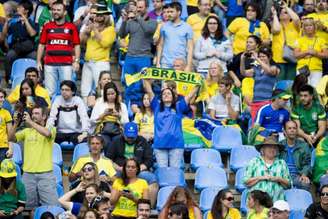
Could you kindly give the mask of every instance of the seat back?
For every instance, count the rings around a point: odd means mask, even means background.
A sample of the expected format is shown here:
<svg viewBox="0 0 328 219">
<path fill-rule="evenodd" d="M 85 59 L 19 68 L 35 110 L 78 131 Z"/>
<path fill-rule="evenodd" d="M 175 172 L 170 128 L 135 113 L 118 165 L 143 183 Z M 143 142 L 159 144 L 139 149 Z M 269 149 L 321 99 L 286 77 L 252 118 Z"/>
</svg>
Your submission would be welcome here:
<svg viewBox="0 0 328 219">
<path fill-rule="evenodd" d="M 164 186 L 166 187 L 162 187 L 159 191 L 157 195 L 157 200 L 156 209 L 159 211 L 161 211 L 165 204 L 172 191 L 174 190 L 175 186 Z"/>
<path fill-rule="evenodd" d="M 56 179 L 56 184 L 64 185 L 63 184 L 62 173 L 61 169 L 58 165 L 54 164 L 53 167 L 53 173 Z"/>
<path fill-rule="evenodd" d="M 182 169 L 171 167 L 159 167 L 155 172 L 155 174 L 157 178 L 158 185 L 161 187 L 168 186 L 185 186 L 186 184 L 185 178 L 184 177 L 184 173 Z"/>
<path fill-rule="evenodd" d="M 232 127 L 228 127 L 220 126 L 215 128 L 212 134 L 212 143 L 214 147 L 215 148 L 221 150 L 227 150 L 229 151 L 234 147 L 242 145 L 242 138 L 240 132 L 241 131 L 236 128 Z"/>
<path fill-rule="evenodd" d="M 34 212 L 34 219 L 40 219 L 42 214 L 45 212 L 49 212 L 53 214 L 55 217 L 59 214 L 65 211 L 64 210 L 64 209 L 60 207 L 56 206 L 39 206 L 41 207 L 37 207 Z"/>
<path fill-rule="evenodd" d="M 53 148 L 53 163 L 61 167 L 63 164 L 63 160 L 61 147 L 56 143 L 54 143 Z"/>
<path fill-rule="evenodd" d="M 11 143 L 13 148 L 13 159 L 16 164 L 21 165 L 23 164 L 22 154 L 21 147 L 19 144 L 15 143 Z"/>
<path fill-rule="evenodd" d="M 27 68 L 32 67 L 36 67 L 37 65 L 36 61 L 33 59 L 26 58 L 22 58 L 14 61 L 12 65 L 11 75 L 10 78 L 12 82 L 12 88 L 14 88 L 21 83 L 21 82 L 25 77 L 25 72 Z"/>
<path fill-rule="evenodd" d="M 242 168 L 238 169 L 238 170 L 235 175 L 235 187 L 238 192 L 243 192 L 246 188 L 245 184 L 243 183 L 243 179 L 245 175 L 246 168 Z"/>
<path fill-rule="evenodd" d="M 201 191 L 200 198 L 200 208 L 202 212 L 205 212 L 211 209 L 213 202 L 215 197 L 222 188 L 218 187 L 208 187 L 210 188 L 205 188 L 205 189 Z"/>
<path fill-rule="evenodd" d="M 246 188 L 242 193 L 241 198 L 240 207 L 240 211 L 244 214 L 246 215 L 248 211 L 247 203 L 248 191 Z"/>
<path fill-rule="evenodd" d="M 237 147 L 232 148 L 230 158 L 230 169 L 235 172 L 239 169 L 243 167 L 246 167 L 250 160 L 260 155 L 258 151 L 256 150 L 254 146 L 250 146 L 244 145 L 243 146 Z"/>
<path fill-rule="evenodd" d="M 77 144 L 74 149 L 73 154 L 72 162 L 75 163 L 78 159 L 78 158 L 82 156 L 87 155 L 90 153 L 88 143 L 79 143 L 81 144 Z"/>
<path fill-rule="evenodd" d="M 226 174 L 224 170 L 224 169 L 217 167 L 199 167 L 196 172 L 195 177 L 195 182 L 194 187 L 199 191 L 200 191 L 208 187 L 219 187 L 224 188 L 228 187 L 227 178 Z"/>
<path fill-rule="evenodd" d="M 191 167 L 195 170 L 200 167 L 203 166 L 216 166 L 223 167 L 223 165 L 221 157 L 220 152 L 214 149 L 196 149 L 192 151 L 191 156 Z"/>
<path fill-rule="evenodd" d="M 287 189 L 289 190 L 285 190 L 285 198 L 289 205 L 291 210 L 301 210 L 305 211 L 313 202 L 312 196 L 311 193 L 305 190 L 299 189 Z"/>
</svg>

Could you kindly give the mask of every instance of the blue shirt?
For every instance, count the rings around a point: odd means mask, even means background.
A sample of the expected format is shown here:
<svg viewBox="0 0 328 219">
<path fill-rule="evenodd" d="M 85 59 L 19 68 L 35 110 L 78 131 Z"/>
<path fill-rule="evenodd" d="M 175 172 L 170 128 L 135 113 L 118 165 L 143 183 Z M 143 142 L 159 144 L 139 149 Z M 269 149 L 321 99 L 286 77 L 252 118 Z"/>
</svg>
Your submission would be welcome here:
<svg viewBox="0 0 328 219">
<path fill-rule="evenodd" d="M 154 127 L 155 131 L 154 134 L 154 138 L 153 149 L 169 149 L 184 148 L 184 143 L 182 127 L 182 123 L 183 113 L 188 110 L 188 106 L 184 99 L 182 99 L 176 103 L 176 110 L 169 107 L 164 107 L 164 111 L 161 111 L 160 102 L 158 98 L 153 98 L 151 103 L 151 107 L 154 113 Z"/>
<path fill-rule="evenodd" d="M 82 204 L 77 202 L 73 202 L 73 204 L 71 212 L 73 215 L 78 216 L 79 213 L 82 206 Z"/>
<path fill-rule="evenodd" d="M 9 21 L 8 36 L 8 40 L 7 38 L 10 47 L 16 42 L 21 42 L 27 40 L 32 40 L 33 42 L 33 37 L 30 36 L 27 30 L 26 25 L 21 22 L 18 16 L 16 16 Z M 35 25 L 33 21 L 29 18 L 28 20 L 34 30 L 35 30 Z"/>
<path fill-rule="evenodd" d="M 276 76 L 270 75 L 264 72 L 260 65 L 256 65 L 258 66 L 254 66 L 253 68 L 255 72 L 254 79 L 255 83 L 254 84 L 254 96 L 253 100 L 254 102 L 258 102 L 263 101 L 270 100 L 272 96 L 272 91 L 277 79 L 276 80 Z"/>
<path fill-rule="evenodd" d="M 228 3 L 228 10 L 226 14 L 228 16 L 243 16 L 244 14 L 244 9 L 243 4 L 239 5 L 237 4 L 237 0 L 229 0 Z"/>
<path fill-rule="evenodd" d="M 273 130 L 277 132 L 282 132 L 283 125 L 288 121 L 290 116 L 289 112 L 285 109 L 284 108 L 275 110 L 276 109 L 273 109 L 271 104 L 268 104 L 261 107 L 258 112 L 257 115 L 255 123 L 267 129 Z"/>
<path fill-rule="evenodd" d="M 298 171 L 296 167 L 293 155 L 294 149 L 294 147 L 290 147 L 287 145 L 286 144 L 287 150 L 287 158 L 286 162 L 290 173 L 290 175 L 298 175 Z"/>
<path fill-rule="evenodd" d="M 188 49 L 187 44 L 188 40 L 192 40 L 193 36 L 193 32 L 191 26 L 182 20 L 179 24 L 174 24 L 173 22 L 169 21 L 168 21 L 161 27 L 160 34 L 164 41 L 161 61 L 161 65 L 166 66 L 164 67 L 172 68 L 173 66 L 173 61 L 178 58 L 182 58 L 187 59 L 187 53 Z"/>
</svg>

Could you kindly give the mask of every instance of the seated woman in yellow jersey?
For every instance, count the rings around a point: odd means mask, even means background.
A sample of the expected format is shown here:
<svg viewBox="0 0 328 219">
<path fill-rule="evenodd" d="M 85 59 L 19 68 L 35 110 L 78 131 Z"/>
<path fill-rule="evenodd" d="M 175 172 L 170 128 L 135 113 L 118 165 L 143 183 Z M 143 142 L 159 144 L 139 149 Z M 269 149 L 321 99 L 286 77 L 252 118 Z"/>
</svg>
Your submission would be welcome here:
<svg viewBox="0 0 328 219">
<path fill-rule="evenodd" d="M 258 5 L 254 2 L 250 2 L 245 6 L 246 13 L 246 17 L 241 17 L 234 19 L 232 23 L 228 27 L 229 34 L 233 36 L 233 50 L 234 56 L 246 50 L 246 41 L 249 35 L 255 35 L 259 37 L 263 42 L 265 44 L 269 45 L 270 41 L 270 33 L 267 25 L 259 20 L 260 14 L 260 10 Z"/>
<path fill-rule="evenodd" d="M 316 26 L 314 20 L 311 18 L 304 18 L 303 21 L 302 28 L 303 36 L 299 38 L 295 41 L 294 48 L 294 54 L 297 60 L 297 70 L 299 73 L 306 72 L 310 72 L 309 79 L 309 84 L 315 88 L 317 86 L 322 76 L 322 59 L 327 58 L 328 56 L 328 47 L 325 40 L 321 38 L 316 35 Z"/>
<path fill-rule="evenodd" d="M 290 47 L 294 44 L 295 39 L 299 37 L 300 31 L 300 24 L 301 26 L 300 20 L 297 14 L 283 2 L 283 4 L 279 14 L 277 12 L 274 8 L 272 10 L 273 18 L 271 30 L 272 32 L 272 44 L 273 60 L 279 65 L 280 69 L 279 80 L 294 80 L 296 73 L 296 63 L 291 62 L 284 59 L 284 46 L 286 45 Z"/>
<path fill-rule="evenodd" d="M 44 98 L 50 108 L 51 103 L 49 95 L 47 90 L 39 84 L 40 79 L 38 71 L 35 67 L 30 67 L 25 70 L 25 79 L 29 79 L 33 81 L 33 90 L 34 90 L 36 95 L 41 97 Z M 15 104 L 20 98 L 20 89 L 21 85 L 19 85 L 14 88 L 14 89 L 7 98 L 7 100 L 10 102 L 8 103 Z"/>
<path fill-rule="evenodd" d="M 150 99 L 148 94 L 146 93 L 143 95 L 142 104 L 140 108 L 140 112 L 136 113 L 134 120 L 134 122 L 138 125 L 139 131 L 139 135 L 143 137 L 149 142 L 153 140 L 154 134 L 154 115 L 152 110 L 150 106 Z"/>
<path fill-rule="evenodd" d="M 147 199 L 149 198 L 148 189 L 148 185 L 146 181 L 137 177 L 137 176 L 140 171 L 140 167 L 137 161 L 133 157 L 126 160 L 123 166 L 122 177 L 115 180 L 112 188 L 111 199 L 110 197 L 111 204 L 115 207 L 112 213 L 113 219 L 136 218 L 137 214 L 137 203 L 140 198 Z"/>
<path fill-rule="evenodd" d="M 269 211 L 273 204 L 271 197 L 265 192 L 264 192 L 260 190 L 253 190 L 253 191 L 249 193 L 248 200 L 248 205 L 249 211 L 247 215 L 247 219 L 267 219 L 269 215 Z"/>
<path fill-rule="evenodd" d="M 195 201 L 193 199 L 189 190 L 188 189 L 183 187 L 177 186 L 171 193 L 159 215 L 159 219 L 167 219 L 169 215 L 169 212 L 171 207 L 174 203 L 179 202 L 184 204 L 187 206 L 189 218 L 192 219 L 201 219 L 202 215 L 199 207 Z"/>
<path fill-rule="evenodd" d="M 210 211 L 207 216 L 207 219 L 225 218 L 236 219 L 241 219 L 241 215 L 238 209 L 234 208 L 233 205 L 234 197 L 231 191 L 227 189 L 223 189 L 218 192 L 218 193 L 214 199 L 211 210 Z"/>
<path fill-rule="evenodd" d="M 12 144 L 8 142 L 8 138 L 11 134 L 12 128 L 12 117 L 9 111 L 4 108 L 3 105 L 5 100 L 6 94 L 5 90 L 1 88 L 0 89 L 0 162 L 6 158 L 8 158 L 12 157 L 13 153 L 13 151 Z"/>
<path fill-rule="evenodd" d="M 218 84 L 224 75 L 223 69 L 218 62 L 214 61 L 210 63 L 208 72 L 207 77 L 205 83 L 208 96 L 207 100 L 208 100 L 213 96 L 215 95 L 218 89 Z"/>
</svg>

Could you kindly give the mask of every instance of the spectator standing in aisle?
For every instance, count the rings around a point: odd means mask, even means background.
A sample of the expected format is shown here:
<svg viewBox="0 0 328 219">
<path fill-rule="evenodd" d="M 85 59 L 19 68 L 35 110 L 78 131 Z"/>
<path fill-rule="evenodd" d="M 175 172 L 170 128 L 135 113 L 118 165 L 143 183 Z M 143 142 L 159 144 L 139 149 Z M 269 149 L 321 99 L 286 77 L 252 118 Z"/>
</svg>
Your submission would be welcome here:
<svg viewBox="0 0 328 219">
<path fill-rule="evenodd" d="M 26 188 L 27 199 L 26 203 L 26 207 L 32 208 L 40 206 L 38 205 L 57 205 L 58 201 L 57 202 L 56 180 L 53 171 L 53 161 L 52 157 L 53 151 L 53 146 L 56 134 L 56 129 L 53 127 L 46 127 L 46 121 L 48 113 L 48 108 L 36 106 L 31 110 L 31 116 L 28 112 L 24 112 L 23 119 L 28 127 L 16 133 L 16 130 L 18 123 L 17 115 L 15 115 L 13 129 L 16 134 L 9 137 L 13 141 L 21 142 L 23 145 L 24 155 L 23 170 L 24 172 L 22 180 Z"/>
<path fill-rule="evenodd" d="M 307 209 L 304 217 L 305 219 L 320 218 L 328 218 L 328 185 L 323 185 L 320 189 L 320 202 L 318 203 L 312 203 Z"/>
<path fill-rule="evenodd" d="M 37 66 L 40 71 L 44 70 L 45 86 L 51 97 L 56 94 L 57 84 L 64 80 L 72 80 L 73 71 L 77 72 L 79 70 L 80 54 L 80 42 L 78 32 L 76 27 L 73 23 L 67 22 L 65 20 L 66 11 L 64 3 L 60 0 L 59 0 L 52 4 L 52 13 L 54 21 L 46 23 L 43 27 L 38 48 L 37 57 Z M 44 68 L 42 64 L 42 58 L 45 50 L 44 65 Z"/>
<path fill-rule="evenodd" d="M 8 142 L 8 137 L 12 135 L 12 117 L 10 113 L 7 109 L 4 108 L 4 103 L 6 95 L 6 93 L 4 89 L 0 88 L 0 164 L 3 159 L 8 158 L 9 158 L 13 155 L 13 151 L 11 143 Z"/>
<path fill-rule="evenodd" d="M 180 19 L 182 8 L 180 2 L 172 2 L 169 6 L 168 15 L 169 13 L 169 21 L 163 24 L 160 31 L 160 37 L 159 42 L 157 48 L 157 55 L 156 66 L 163 68 L 173 68 L 173 63 L 176 58 L 181 58 L 185 59 L 187 64 L 184 70 L 187 71 L 192 71 L 193 41 L 193 32 L 191 27 L 185 22 Z"/>
<path fill-rule="evenodd" d="M 205 22 L 210 14 L 211 10 L 211 1 L 209 0 L 198 0 L 198 6 L 199 12 L 197 13 L 195 13 L 189 16 L 186 22 L 190 25 L 193 31 L 193 39 L 195 43 L 197 40 L 201 35 Z"/>
<path fill-rule="evenodd" d="M 33 81 L 34 85 L 34 87 L 35 95 L 43 98 L 48 104 L 50 107 L 51 103 L 50 98 L 48 92 L 40 83 L 40 76 L 38 70 L 34 67 L 30 67 L 26 69 L 25 74 L 25 79 L 29 79 Z M 12 104 L 15 104 L 20 98 L 20 85 L 17 85 L 7 98 L 8 102 Z"/>
<path fill-rule="evenodd" d="M 280 142 L 280 143 L 286 147 L 280 152 L 280 158 L 285 160 L 288 166 L 289 172 L 292 178 L 293 186 L 297 188 L 309 190 L 311 184 L 310 178 L 312 170 L 311 165 L 311 150 L 307 143 L 297 138 L 297 132 L 298 130 L 296 121 L 288 121 L 284 126 L 284 132 L 286 139 Z"/>
<path fill-rule="evenodd" d="M 110 71 L 110 52 L 113 44 L 115 40 L 116 35 L 113 24 L 111 26 L 110 16 L 109 18 L 110 13 L 106 7 L 107 6 L 98 6 L 94 22 L 87 26 L 81 31 L 80 36 L 81 40 L 81 44 L 86 44 L 86 48 L 85 61 L 82 71 L 81 90 L 81 95 L 86 104 L 87 98 L 90 93 L 92 89 L 93 84 L 97 84 L 100 72 L 105 71 Z"/>
<path fill-rule="evenodd" d="M 138 0 L 136 9 L 136 11 L 134 7 L 129 7 L 129 11 L 122 10 L 122 17 L 123 21 L 121 27 L 119 31 L 119 37 L 124 38 L 129 34 L 129 41 L 127 55 L 126 54 L 123 70 L 124 68 L 124 74 L 134 74 L 140 72 L 143 68 L 152 66 L 151 60 L 152 56 L 151 49 L 151 45 L 153 41 L 153 36 L 156 30 L 157 22 L 151 19 L 147 16 L 148 0 Z M 137 107 L 140 107 L 142 103 L 143 88 L 142 81 L 139 81 L 127 87 L 125 91 L 125 100 L 126 104 L 131 104 L 132 112 L 136 112 L 138 111 Z"/>
<path fill-rule="evenodd" d="M 296 121 L 298 129 L 298 136 L 303 138 L 310 146 L 315 146 L 324 135 L 326 130 L 326 113 L 324 109 L 319 102 L 314 100 L 314 88 L 309 85 L 305 85 L 299 89 L 299 95 L 300 103 L 296 104 L 292 109 L 291 118 Z"/>
<path fill-rule="evenodd" d="M 4 24 L 2 32 L 3 38 L 7 37 L 7 42 L 9 47 L 9 51 L 7 52 L 4 64 L 5 68 L 5 78 L 8 83 L 10 78 L 12 65 L 15 60 L 19 58 L 30 58 L 35 59 L 36 55 L 34 45 L 34 38 L 37 33 L 34 23 L 31 18 L 29 18 L 33 11 L 33 4 L 28 0 L 24 0 L 19 3 L 17 9 L 17 13 L 14 17 L 9 20 Z"/>
<path fill-rule="evenodd" d="M 76 96 L 77 87 L 73 81 L 66 80 L 61 83 L 60 87 L 61 91 L 61 95 L 56 97 L 51 108 L 50 114 L 49 118 L 47 122 L 48 126 L 55 127 L 57 128 L 57 133 L 56 137 L 55 142 L 59 144 L 65 141 L 71 142 L 75 145 L 84 141 L 86 141 L 90 127 L 89 118 L 87 114 L 87 110 L 85 105 L 80 97 Z"/>
</svg>

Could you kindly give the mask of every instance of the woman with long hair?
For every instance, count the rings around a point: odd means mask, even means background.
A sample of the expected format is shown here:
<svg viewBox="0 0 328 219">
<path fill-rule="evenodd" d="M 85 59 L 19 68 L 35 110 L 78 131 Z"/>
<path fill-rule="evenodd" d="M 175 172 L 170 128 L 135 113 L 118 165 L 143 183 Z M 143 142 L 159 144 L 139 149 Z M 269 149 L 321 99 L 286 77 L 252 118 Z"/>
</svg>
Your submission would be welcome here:
<svg viewBox="0 0 328 219">
<path fill-rule="evenodd" d="M 93 108 L 95 104 L 97 99 L 103 97 L 103 91 L 104 87 L 107 83 L 112 81 L 112 80 L 111 76 L 110 71 L 101 71 L 99 75 L 98 82 L 96 88 L 89 93 L 87 101 L 87 106 L 92 109 Z"/>
<path fill-rule="evenodd" d="M 214 61 L 210 63 L 208 72 L 205 84 L 207 88 L 208 99 L 209 99 L 216 94 L 220 80 L 223 78 L 224 74 L 223 69 L 219 63 L 220 62 Z"/>
<path fill-rule="evenodd" d="M 0 169 L 0 218 L 11 219 L 22 219 L 24 218 L 22 214 L 25 208 L 26 196 L 25 187 L 21 180 L 16 179 L 17 174 L 15 164 L 13 160 L 9 159 L 5 159 L 1 162 Z"/>
<path fill-rule="evenodd" d="M 97 100 L 92 112 L 90 120 L 96 132 L 101 134 L 105 140 L 106 146 L 111 142 L 114 137 L 121 134 L 121 126 L 129 121 L 127 108 L 125 104 L 121 102 L 120 94 L 117 87 L 114 82 L 108 82 L 105 86 L 103 92 L 103 97 Z"/>
<path fill-rule="evenodd" d="M 187 206 L 189 218 L 192 219 L 201 219 L 202 215 L 199 207 L 195 201 L 193 199 L 189 190 L 183 187 L 177 186 L 171 193 L 166 202 L 159 216 L 159 219 L 164 219 L 168 218 L 169 212 L 169 210 L 174 203 L 179 202 L 184 204 Z"/>
<path fill-rule="evenodd" d="M 250 210 L 247 215 L 247 219 L 267 219 L 269 215 L 269 211 L 273 204 L 271 198 L 267 193 L 260 190 L 254 190 L 249 194 L 248 199 L 248 207 Z"/>
<path fill-rule="evenodd" d="M 207 73 L 211 62 L 215 61 L 219 63 L 223 69 L 224 72 L 228 72 L 227 71 L 226 63 L 232 59 L 233 55 L 231 42 L 224 34 L 223 26 L 217 16 L 210 15 L 207 19 L 203 28 L 201 37 L 197 41 L 195 45 L 194 54 L 194 58 L 198 61 L 197 72 L 202 73 L 202 72 Z"/>
<path fill-rule="evenodd" d="M 134 121 L 138 126 L 139 130 L 138 134 L 143 137 L 148 141 L 152 141 L 154 136 L 154 114 L 151 108 L 150 103 L 150 99 L 148 94 L 146 92 L 143 96 L 142 100 L 142 104 L 140 108 L 140 112 L 136 113 L 134 120 Z"/>
<path fill-rule="evenodd" d="M 135 218 L 137 215 L 137 204 L 138 200 L 142 198 L 145 199 L 149 199 L 148 185 L 146 181 L 137 177 L 140 171 L 140 167 L 138 163 L 135 158 L 130 158 L 126 160 L 123 166 L 122 175 L 121 177 L 115 180 L 112 188 L 112 192 L 110 200 L 114 208 L 112 215 L 114 219 Z"/>
<path fill-rule="evenodd" d="M 238 209 L 234 208 L 233 207 L 234 196 L 233 196 L 232 192 L 228 189 L 223 189 L 218 192 L 218 193 L 214 199 L 211 210 L 210 211 L 207 216 L 207 219 L 222 219 L 226 218 L 235 219 L 240 219 L 241 215 Z"/>
<path fill-rule="evenodd" d="M 84 182 L 81 182 L 77 187 L 73 189 L 66 193 L 61 197 L 58 200 L 62 207 L 76 216 L 78 216 L 80 212 L 84 212 L 86 209 L 90 207 L 90 205 L 95 197 L 96 197 L 101 193 L 97 184 L 91 184 L 87 185 L 86 186 Z M 70 199 L 77 193 L 85 191 L 85 194 L 83 202 L 75 202 Z"/>
<path fill-rule="evenodd" d="M 83 165 L 83 166 L 81 170 L 82 171 L 82 175 L 80 179 L 76 181 L 75 181 L 71 184 L 70 189 L 71 190 L 75 189 L 80 183 L 82 183 L 86 186 L 91 184 L 95 184 L 98 185 L 99 189 L 105 197 L 110 197 L 110 186 L 108 182 L 101 180 L 100 181 L 97 165 L 93 162 L 88 162 Z M 82 204 L 85 195 L 85 191 L 81 191 L 83 192 L 78 192 L 73 196 L 72 196 L 71 200 L 75 202 L 81 202 Z"/>
</svg>

